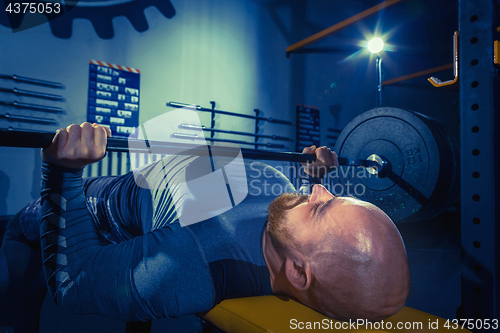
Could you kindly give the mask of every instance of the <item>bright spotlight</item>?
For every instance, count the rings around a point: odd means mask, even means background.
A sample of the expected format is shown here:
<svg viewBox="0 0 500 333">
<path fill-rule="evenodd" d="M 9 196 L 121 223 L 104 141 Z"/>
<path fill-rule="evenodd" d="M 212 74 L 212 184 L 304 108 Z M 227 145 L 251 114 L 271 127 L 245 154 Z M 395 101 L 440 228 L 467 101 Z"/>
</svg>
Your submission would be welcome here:
<svg viewBox="0 0 500 333">
<path fill-rule="evenodd" d="M 382 50 L 384 46 L 384 42 L 381 38 L 377 37 L 372 39 L 368 42 L 368 50 L 372 53 L 378 53 Z"/>
</svg>

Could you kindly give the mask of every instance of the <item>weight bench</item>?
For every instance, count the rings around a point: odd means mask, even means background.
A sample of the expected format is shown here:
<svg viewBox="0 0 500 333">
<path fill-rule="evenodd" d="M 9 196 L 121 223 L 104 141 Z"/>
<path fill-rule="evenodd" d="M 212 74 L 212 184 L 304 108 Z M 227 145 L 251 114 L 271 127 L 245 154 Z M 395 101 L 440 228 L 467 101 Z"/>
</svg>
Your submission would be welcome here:
<svg viewBox="0 0 500 333">
<path fill-rule="evenodd" d="M 207 313 L 199 316 L 205 321 L 213 325 L 212 329 L 205 327 L 204 332 L 215 332 L 219 331 L 227 333 L 259 333 L 266 332 L 273 333 L 305 331 L 315 332 L 339 330 L 347 332 L 353 331 L 360 332 L 425 332 L 442 333 L 451 331 L 444 326 L 448 320 L 408 307 L 404 307 L 396 314 L 378 323 L 368 323 L 354 328 L 354 324 L 349 327 L 349 323 L 331 319 L 288 297 L 282 296 L 262 296 L 245 298 L 225 300 Z M 397 329 L 397 325 L 402 325 L 402 329 Z M 453 323 L 449 321 L 450 326 L 454 327 Z M 462 333 L 469 330 L 461 330 Z M 316 321 L 317 327 L 313 326 Z"/>
</svg>

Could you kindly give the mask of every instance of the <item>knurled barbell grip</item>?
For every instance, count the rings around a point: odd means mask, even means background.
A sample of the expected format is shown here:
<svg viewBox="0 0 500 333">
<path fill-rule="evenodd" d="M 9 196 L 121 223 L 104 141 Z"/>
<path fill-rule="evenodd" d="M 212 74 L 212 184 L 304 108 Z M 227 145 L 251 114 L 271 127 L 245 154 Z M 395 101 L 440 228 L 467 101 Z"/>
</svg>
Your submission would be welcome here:
<svg viewBox="0 0 500 333">
<path fill-rule="evenodd" d="M 107 151 L 122 152 L 152 153 L 163 154 L 171 154 L 201 156 L 206 156 L 208 151 L 205 146 L 201 145 L 169 142 L 138 140 L 129 140 L 125 138 L 113 138 L 108 138 Z M 291 152 L 276 152 L 264 150 L 218 146 L 210 146 L 211 155 L 230 156 L 236 156 L 240 149 L 245 158 L 260 160 L 267 160 L 297 162 L 315 162 L 316 155 Z M 13 147 L 38 148 L 45 148 L 50 145 L 55 134 L 50 132 L 40 132 L 0 129 L 0 146 Z M 376 161 L 338 157 L 339 165 L 344 166 L 378 167 L 378 163 Z"/>
</svg>

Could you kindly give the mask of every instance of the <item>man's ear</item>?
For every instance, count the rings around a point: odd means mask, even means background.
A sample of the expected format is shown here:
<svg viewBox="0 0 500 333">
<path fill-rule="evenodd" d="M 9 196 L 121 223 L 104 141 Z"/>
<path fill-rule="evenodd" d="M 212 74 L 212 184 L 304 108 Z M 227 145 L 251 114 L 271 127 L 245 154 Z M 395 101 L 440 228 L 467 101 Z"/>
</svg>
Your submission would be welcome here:
<svg viewBox="0 0 500 333">
<path fill-rule="evenodd" d="M 291 255 L 286 255 L 285 258 L 284 269 L 285 267 L 285 274 L 289 282 L 295 289 L 299 291 L 303 291 L 307 290 L 310 286 L 312 281 L 312 274 L 310 265 L 308 261 L 301 253 L 294 251 L 295 253 Z"/>
</svg>

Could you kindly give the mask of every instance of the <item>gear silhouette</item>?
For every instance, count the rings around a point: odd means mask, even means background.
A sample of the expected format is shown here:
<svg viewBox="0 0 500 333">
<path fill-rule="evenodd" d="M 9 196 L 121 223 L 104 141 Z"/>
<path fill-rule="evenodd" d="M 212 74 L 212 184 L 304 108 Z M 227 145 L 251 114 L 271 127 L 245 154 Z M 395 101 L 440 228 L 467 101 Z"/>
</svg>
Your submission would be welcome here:
<svg viewBox="0 0 500 333">
<path fill-rule="evenodd" d="M 103 39 L 110 39 L 114 37 L 114 31 L 112 21 L 114 17 L 123 16 L 127 17 L 137 32 L 145 32 L 149 27 L 144 12 L 145 9 L 151 6 L 155 6 L 166 18 L 172 18 L 175 14 L 175 9 L 169 0 L 81 0 L 79 1 L 66 1 L 65 7 L 67 9 L 65 13 L 56 17 L 47 15 L 53 35 L 59 38 L 67 39 L 71 37 L 72 33 L 72 21 L 77 18 L 82 18 L 90 20 L 98 36 Z M 16 29 L 20 26 L 22 19 L 21 15 L 8 17 L 5 14 L 0 16 L 0 24 Z"/>
</svg>

